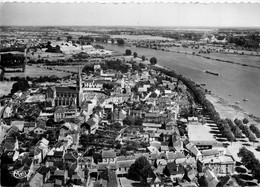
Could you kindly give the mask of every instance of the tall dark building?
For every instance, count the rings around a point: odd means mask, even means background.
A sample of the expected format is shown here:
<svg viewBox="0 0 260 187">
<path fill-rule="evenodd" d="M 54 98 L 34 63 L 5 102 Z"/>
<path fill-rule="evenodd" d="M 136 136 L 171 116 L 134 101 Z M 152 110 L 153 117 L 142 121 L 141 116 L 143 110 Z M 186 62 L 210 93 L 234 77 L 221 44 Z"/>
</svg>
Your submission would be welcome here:
<svg viewBox="0 0 260 187">
<path fill-rule="evenodd" d="M 46 101 L 51 103 L 52 106 L 68 106 L 72 104 L 74 104 L 78 107 L 81 107 L 82 102 L 83 98 L 82 81 L 81 71 L 79 68 L 75 87 L 57 86 L 52 86 L 47 88 L 46 93 Z"/>
</svg>

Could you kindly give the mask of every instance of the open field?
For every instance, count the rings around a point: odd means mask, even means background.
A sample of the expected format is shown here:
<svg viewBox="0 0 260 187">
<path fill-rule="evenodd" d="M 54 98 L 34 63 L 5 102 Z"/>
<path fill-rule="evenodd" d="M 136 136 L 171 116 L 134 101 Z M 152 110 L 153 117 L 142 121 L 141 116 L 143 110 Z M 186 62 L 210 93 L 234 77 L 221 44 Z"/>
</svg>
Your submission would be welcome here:
<svg viewBox="0 0 260 187">
<path fill-rule="evenodd" d="M 40 67 L 38 67 L 34 65 L 35 66 L 26 66 L 25 71 L 26 72 L 17 72 L 5 73 L 5 75 L 3 75 L 7 78 L 14 77 L 28 77 L 26 76 L 32 77 L 49 76 L 56 75 L 54 76 L 63 77 L 71 74 L 69 73 L 61 71 L 51 70 L 50 70 Z"/>
<path fill-rule="evenodd" d="M 206 125 L 196 124 L 194 125 L 188 125 L 188 133 L 189 139 L 191 142 L 210 141 L 216 141 L 216 140 L 213 135 L 214 134 L 210 133 L 211 129 L 212 128 Z"/>
<path fill-rule="evenodd" d="M 128 40 L 166 40 L 173 41 L 173 39 L 169 38 L 167 38 L 159 36 L 143 35 L 112 35 L 111 38 L 124 38 Z"/>
<path fill-rule="evenodd" d="M 12 81 L 1 81 L 0 84 L 0 89 L 1 87 L 0 92 L 0 97 L 4 95 L 8 95 L 10 92 L 12 88 L 12 86 L 14 82 Z"/>
<path fill-rule="evenodd" d="M 63 71 L 67 71 L 76 72 L 74 73 L 78 72 L 79 67 L 81 69 L 86 65 L 77 65 L 75 66 L 50 66 L 51 68 L 56 69 Z"/>
</svg>

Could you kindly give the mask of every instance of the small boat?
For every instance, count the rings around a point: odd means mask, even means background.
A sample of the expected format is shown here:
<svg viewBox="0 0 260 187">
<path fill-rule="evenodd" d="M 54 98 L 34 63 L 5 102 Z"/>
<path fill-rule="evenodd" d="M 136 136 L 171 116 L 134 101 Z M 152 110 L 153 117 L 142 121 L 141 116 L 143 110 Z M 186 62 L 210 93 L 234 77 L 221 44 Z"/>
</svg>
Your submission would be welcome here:
<svg viewBox="0 0 260 187">
<path fill-rule="evenodd" d="M 248 101 L 248 99 L 244 98 L 243 101 Z"/>
<path fill-rule="evenodd" d="M 199 85 L 203 86 L 206 86 L 206 83 L 202 83 Z"/>
<path fill-rule="evenodd" d="M 209 74 L 216 75 L 214 76 L 219 76 L 219 74 L 217 73 L 206 70 L 205 72 Z"/>
<path fill-rule="evenodd" d="M 239 104 L 241 102 L 237 101 L 236 100 L 235 104 Z"/>
</svg>

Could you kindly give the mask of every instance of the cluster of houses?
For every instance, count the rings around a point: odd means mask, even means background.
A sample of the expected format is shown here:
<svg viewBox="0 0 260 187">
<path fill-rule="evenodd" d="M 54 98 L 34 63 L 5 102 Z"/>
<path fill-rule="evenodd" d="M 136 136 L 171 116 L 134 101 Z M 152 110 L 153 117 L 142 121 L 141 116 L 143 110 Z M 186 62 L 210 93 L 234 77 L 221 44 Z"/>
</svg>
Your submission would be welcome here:
<svg viewBox="0 0 260 187">
<path fill-rule="evenodd" d="M 205 149 L 204 143 L 209 147 L 209 141 L 200 142 L 189 140 L 188 135 L 181 135 L 179 131 L 179 124 L 193 125 L 194 121 L 200 123 L 196 117 L 180 120 L 179 114 L 181 109 L 179 103 L 182 93 L 175 90 L 178 85 L 181 91 L 187 88 L 175 79 L 164 79 L 165 76 L 154 70 L 145 68 L 140 72 L 129 72 L 117 77 L 117 73 L 112 71 L 108 72 L 100 71 L 90 78 L 82 76 L 80 70 L 75 81 L 76 85 L 72 86 L 52 85 L 29 90 L 25 92 L 19 91 L 6 101 L 1 117 L 1 141 L 1 145 L 2 165 L 10 180 L 15 179 L 18 186 L 46 187 L 57 186 L 97 186 L 122 187 L 133 186 L 136 182 L 128 179 L 128 172 L 133 163 L 140 157 L 145 157 L 150 163 L 155 177 L 148 178 L 148 186 L 199 186 L 202 179 L 208 187 L 226 186 L 230 183 L 237 184 L 235 179 L 231 177 L 235 170 L 235 160 L 224 148 L 212 143 L 209 149 Z M 104 147 L 100 152 L 99 160 L 92 154 L 86 154 L 86 148 L 82 153 L 82 147 L 79 142 L 82 135 L 96 134 L 98 130 L 116 123 L 123 126 L 125 119 L 130 116 L 136 119 L 142 119 L 141 130 L 137 132 L 133 141 L 140 141 L 147 142 L 149 146 L 128 151 L 126 155 L 121 155 L 118 149 Z M 118 136 L 117 140 L 123 145 L 132 138 L 126 134 L 126 136 Z M 109 95 L 102 92 L 108 82 L 114 86 Z M 159 83 L 157 78 L 159 74 L 163 80 Z M 94 69 L 100 69 L 99 65 Z"/>
</svg>

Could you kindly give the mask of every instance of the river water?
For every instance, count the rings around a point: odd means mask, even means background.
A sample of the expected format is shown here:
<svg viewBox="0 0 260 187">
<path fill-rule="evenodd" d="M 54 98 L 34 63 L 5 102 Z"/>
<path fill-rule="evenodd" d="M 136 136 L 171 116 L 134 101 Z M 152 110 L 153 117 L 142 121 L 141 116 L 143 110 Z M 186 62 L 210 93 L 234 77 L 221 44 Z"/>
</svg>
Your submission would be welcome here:
<svg viewBox="0 0 260 187">
<path fill-rule="evenodd" d="M 124 53 L 126 49 L 130 49 L 133 52 L 137 52 L 139 56 L 145 55 L 149 60 L 152 56 L 157 58 L 157 64 L 168 67 L 174 70 L 179 74 L 183 74 L 184 76 L 189 77 L 197 83 L 206 83 L 206 89 L 211 90 L 213 93 L 218 95 L 226 100 L 231 104 L 235 104 L 236 101 L 240 101 L 238 105 L 247 112 L 256 116 L 260 118 L 260 69 L 242 66 L 206 59 L 188 54 L 184 54 L 171 52 L 162 51 L 144 48 L 140 48 L 124 46 L 120 46 L 109 44 L 104 44 L 105 48 L 122 53 Z M 204 72 L 207 70 L 214 72 L 219 73 L 219 76 L 212 75 Z M 246 98 L 249 101 L 242 101 Z M 259 62 L 260 64 L 260 57 Z"/>
</svg>

